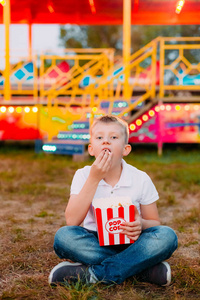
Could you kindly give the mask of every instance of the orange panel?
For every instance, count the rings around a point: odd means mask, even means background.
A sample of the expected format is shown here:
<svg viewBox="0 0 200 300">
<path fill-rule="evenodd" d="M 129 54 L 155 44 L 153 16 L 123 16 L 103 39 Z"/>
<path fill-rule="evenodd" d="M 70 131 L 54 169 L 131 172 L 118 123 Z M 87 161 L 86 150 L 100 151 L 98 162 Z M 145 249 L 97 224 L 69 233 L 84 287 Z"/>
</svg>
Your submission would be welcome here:
<svg viewBox="0 0 200 300">
<path fill-rule="evenodd" d="M 123 0 L 93 0 L 92 2 L 88 0 L 38 0 L 11 0 L 11 23 L 53 24 L 65 24 L 67 23 L 84 25 L 95 24 L 101 25 L 122 24 L 123 22 Z M 132 0 L 132 24 L 154 25 L 169 24 L 175 25 L 182 24 L 199 24 L 199 20 L 200 2 L 194 0 L 186 1 L 180 14 L 178 16 L 175 12 L 177 0 Z M 3 10 L 0 4 L 0 23 L 3 23 Z M 91 8 L 90 2 L 94 4 L 94 9 Z"/>
</svg>

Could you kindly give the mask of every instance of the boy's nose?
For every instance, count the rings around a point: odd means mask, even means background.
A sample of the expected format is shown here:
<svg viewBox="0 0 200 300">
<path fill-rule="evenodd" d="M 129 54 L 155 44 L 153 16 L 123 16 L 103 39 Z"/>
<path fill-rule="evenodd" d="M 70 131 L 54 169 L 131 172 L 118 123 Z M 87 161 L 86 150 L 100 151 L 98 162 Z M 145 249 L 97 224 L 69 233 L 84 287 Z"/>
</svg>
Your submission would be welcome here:
<svg viewBox="0 0 200 300">
<path fill-rule="evenodd" d="M 109 144 L 110 143 L 108 138 L 104 138 L 103 143 L 104 144 Z"/>
</svg>

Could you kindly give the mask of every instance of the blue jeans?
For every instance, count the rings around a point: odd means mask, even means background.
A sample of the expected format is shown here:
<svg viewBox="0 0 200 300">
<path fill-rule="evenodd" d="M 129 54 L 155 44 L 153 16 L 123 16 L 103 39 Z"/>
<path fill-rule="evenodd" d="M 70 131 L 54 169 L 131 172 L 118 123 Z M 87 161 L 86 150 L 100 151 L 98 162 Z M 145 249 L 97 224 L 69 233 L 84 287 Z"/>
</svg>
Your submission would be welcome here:
<svg viewBox="0 0 200 300">
<path fill-rule="evenodd" d="M 149 228 L 143 231 L 138 240 L 134 244 L 110 246 L 99 246 L 97 233 L 78 226 L 64 226 L 57 231 L 54 242 L 54 250 L 59 257 L 63 259 L 69 259 L 75 262 L 79 262 L 85 265 L 89 266 L 89 271 L 98 280 L 107 283 L 122 283 L 127 278 L 135 275 L 169 258 L 176 249 L 178 245 L 177 237 L 174 231 L 170 228 L 166 226 L 158 226 Z"/>
</svg>

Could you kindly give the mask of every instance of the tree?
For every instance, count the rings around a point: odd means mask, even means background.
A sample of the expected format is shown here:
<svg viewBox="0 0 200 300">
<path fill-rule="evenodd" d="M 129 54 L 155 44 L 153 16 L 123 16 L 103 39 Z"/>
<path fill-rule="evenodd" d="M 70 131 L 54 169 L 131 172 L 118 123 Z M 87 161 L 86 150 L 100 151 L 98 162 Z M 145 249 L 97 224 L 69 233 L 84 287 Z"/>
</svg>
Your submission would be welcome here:
<svg viewBox="0 0 200 300">
<path fill-rule="evenodd" d="M 115 48 L 117 52 L 122 50 L 122 26 L 88 26 L 68 25 L 60 27 L 60 34 L 59 39 L 60 37 L 61 46 L 64 46 L 66 48 Z"/>
<path fill-rule="evenodd" d="M 60 45 L 64 47 L 65 48 L 86 48 L 88 47 L 87 42 L 87 26 L 83 26 L 73 25 L 68 24 L 65 26 L 60 26 L 60 33 L 59 37 L 60 41 Z"/>
<path fill-rule="evenodd" d="M 122 54 L 123 40 L 122 27 L 121 25 L 99 26 L 84 26 L 72 25 L 68 24 L 60 27 L 60 41 L 62 46 L 66 48 L 112 48 L 116 49 L 116 54 Z M 152 40 L 159 36 L 168 37 L 175 37 L 200 36 L 200 25 L 168 26 L 137 25 L 132 25 L 131 32 L 131 53 L 133 53 L 139 49 L 144 46 Z"/>
</svg>

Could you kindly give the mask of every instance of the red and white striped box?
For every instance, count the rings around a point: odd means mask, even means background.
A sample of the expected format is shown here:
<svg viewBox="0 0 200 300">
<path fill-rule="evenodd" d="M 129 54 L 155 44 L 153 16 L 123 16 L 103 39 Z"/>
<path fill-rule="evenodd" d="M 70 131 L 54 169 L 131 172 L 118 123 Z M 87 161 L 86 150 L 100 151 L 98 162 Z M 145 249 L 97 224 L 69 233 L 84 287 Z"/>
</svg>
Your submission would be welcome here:
<svg viewBox="0 0 200 300">
<path fill-rule="evenodd" d="M 130 239 L 125 235 L 121 233 L 122 229 L 119 229 L 120 225 L 124 222 L 130 222 L 134 221 L 135 213 L 135 209 L 133 204 L 129 206 L 109 208 L 97 208 L 93 207 L 96 220 L 99 242 L 100 246 L 114 245 L 125 244 L 134 243 L 134 241 Z"/>
</svg>

